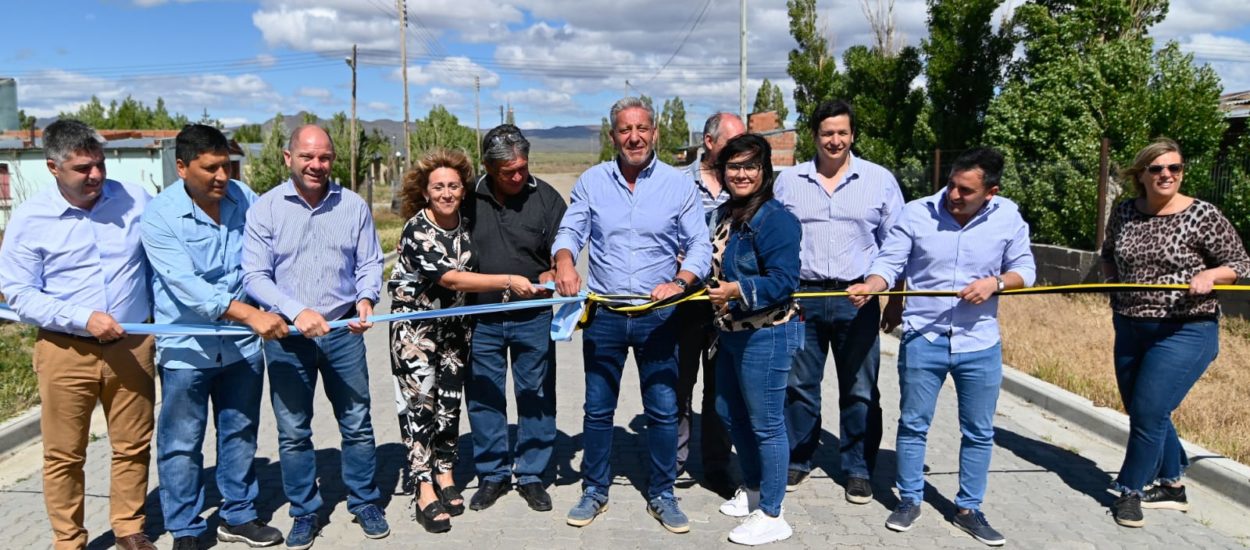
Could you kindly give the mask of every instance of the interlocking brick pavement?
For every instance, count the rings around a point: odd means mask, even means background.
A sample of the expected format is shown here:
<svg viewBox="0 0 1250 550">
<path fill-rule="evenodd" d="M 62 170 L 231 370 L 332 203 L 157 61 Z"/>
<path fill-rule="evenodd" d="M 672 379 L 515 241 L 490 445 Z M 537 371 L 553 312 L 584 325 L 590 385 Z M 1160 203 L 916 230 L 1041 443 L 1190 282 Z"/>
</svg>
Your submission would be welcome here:
<svg viewBox="0 0 1250 550">
<path fill-rule="evenodd" d="M 693 525 L 690 534 L 671 535 L 645 512 L 646 457 L 641 399 L 632 359 L 622 385 L 613 459 L 615 478 L 610 510 L 585 529 L 565 526 L 564 514 L 578 497 L 583 386 L 579 341 L 558 344 L 558 441 L 550 474 L 555 510 L 546 514 L 530 511 L 514 490 L 485 512 L 469 511 L 454 520 L 452 532 L 429 536 L 410 517 L 410 496 L 390 496 L 386 509 L 393 531 L 389 538 L 373 541 L 365 539 L 344 508 L 345 492 L 339 476 L 338 433 L 327 401 L 318 396 L 315 428 L 319 476 L 327 503 L 333 504 L 329 523 L 314 547 L 364 550 L 415 547 L 431 543 L 474 549 L 653 548 L 662 545 L 671 550 L 731 546 L 724 537 L 736 522 L 716 512 L 723 498 L 703 488 L 688 474 L 679 479 L 677 494 Z M 1105 512 L 1112 495 L 1105 490 L 1123 450 L 1050 417 L 1044 411 L 1005 394 L 1000 399 L 997 441 L 984 511 L 993 525 L 1005 534 L 1011 547 L 1044 549 L 1243 548 L 1250 530 L 1245 524 L 1246 510 L 1190 484 L 1193 513 L 1146 510 L 1147 528 L 1127 529 L 1116 526 Z M 929 442 L 925 513 L 913 530 L 902 534 L 889 531 L 882 524 L 895 502 L 891 489 L 895 459 L 893 441 L 898 399 L 895 338 L 883 337 L 881 388 L 887 427 L 874 483 L 876 500 L 862 507 L 845 502 L 836 455 L 837 435 L 826 432 L 813 477 L 785 499 L 785 513 L 796 535 L 775 548 L 983 548 L 943 518 L 951 513 L 957 485 L 958 435 L 953 387 L 944 388 Z M 41 493 L 37 447 L 0 464 L 0 526 L 0 548 L 46 548 L 50 538 Z M 379 449 L 378 481 L 387 491 L 396 487 L 405 449 L 398 442 L 384 326 L 367 334 L 373 390 L 373 418 Z M 285 532 L 291 522 L 281 489 L 272 412 L 265 402 L 256 467 L 261 488 L 258 506 L 262 515 Z M 108 442 L 102 438 L 91 442 L 88 455 L 86 517 L 93 548 L 109 548 L 113 542 L 107 524 Z M 173 543 L 162 527 L 154 465 L 148 500 L 148 531 L 164 549 Z M 461 461 L 455 477 L 470 497 L 477 486 L 470 462 L 468 437 L 461 440 Z M 836 377 L 828 376 L 824 390 L 825 430 L 836 431 Z M 205 455 L 211 471 L 214 453 L 211 432 Z M 691 467 L 696 480 L 700 476 L 696 443 Z M 220 498 L 210 484 L 209 506 Z M 223 549 L 244 547 L 221 543 Z"/>
</svg>

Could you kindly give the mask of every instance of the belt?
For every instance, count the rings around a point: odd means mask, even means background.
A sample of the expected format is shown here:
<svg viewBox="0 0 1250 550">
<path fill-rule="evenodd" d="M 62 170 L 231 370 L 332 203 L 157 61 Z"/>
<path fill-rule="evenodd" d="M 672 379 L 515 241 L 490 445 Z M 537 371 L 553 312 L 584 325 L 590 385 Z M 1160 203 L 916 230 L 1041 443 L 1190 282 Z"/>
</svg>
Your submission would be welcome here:
<svg viewBox="0 0 1250 550">
<path fill-rule="evenodd" d="M 860 277 L 855 279 L 847 281 L 835 279 L 821 280 L 800 280 L 800 287 L 811 288 L 834 291 L 839 290 L 844 290 L 852 285 L 864 282 L 864 278 Z"/>
<path fill-rule="evenodd" d="M 125 338 L 104 342 L 93 336 L 84 336 L 76 334 L 57 331 L 46 329 L 39 329 L 37 337 L 58 337 L 71 339 L 83 343 L 101 346 L 107 346 L 124 340 Z"/>
</svg>

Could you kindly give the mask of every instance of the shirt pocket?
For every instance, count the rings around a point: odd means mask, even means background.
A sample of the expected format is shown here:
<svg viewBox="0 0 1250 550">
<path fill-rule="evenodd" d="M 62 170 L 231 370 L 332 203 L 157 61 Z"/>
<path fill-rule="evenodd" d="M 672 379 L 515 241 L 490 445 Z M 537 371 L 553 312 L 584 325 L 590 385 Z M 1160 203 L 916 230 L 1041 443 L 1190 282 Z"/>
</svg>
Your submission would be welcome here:
<svg viewBox="0 0 1250 550">
<path fill-rule="evenodd" d="M 195 270 L 196 274 L 207 280 L 211 281 L 220 276 L 224 273 L 219 243 L 218 239 L 211 236 L 193 236 L 183 241 L 183 246 L 191 260 Z"/>
</svg>

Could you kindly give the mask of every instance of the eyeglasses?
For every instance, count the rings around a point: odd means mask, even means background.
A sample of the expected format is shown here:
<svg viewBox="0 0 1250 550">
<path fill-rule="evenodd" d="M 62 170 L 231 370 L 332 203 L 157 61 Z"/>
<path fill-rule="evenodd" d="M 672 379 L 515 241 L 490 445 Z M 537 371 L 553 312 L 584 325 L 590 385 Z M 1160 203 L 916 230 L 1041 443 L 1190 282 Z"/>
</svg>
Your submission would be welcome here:
<svg viewBox="0 0 1250 550">
<path fill-rule="evenodd" d="M 428 189 L 430 193 L 449 191 L 453 193 L 458 193 L 464 189 L 464 185 L 457 183 L 445 185 L 442 184 L 430 186 Z"/>
<path fill-rule="evenodd" d="M 754 176 L 759 174 L 762 168 L 761 163 L 729 163 L 725 165 L 725 170 L 726 174 L 736 173 L 740 172 L 748 176 Z"/>
<path fill-rule="evenodd" d="M 1153 175 L 1158 175 L 1162 173 L 1165 168 L 1172 174 L 1181 174 L 1184 170 L 1184 163 L 1172 163 L 1174 164 L 1162 165 L 1149 165 L 1146 171 Z"/>
<path fill-rule="evenodd" d="M 494 135 L 490 140 L 491 145 L 517 143 L 521 141 L 522 137 L 518 134 L 509 132 Z"/>
</svg>

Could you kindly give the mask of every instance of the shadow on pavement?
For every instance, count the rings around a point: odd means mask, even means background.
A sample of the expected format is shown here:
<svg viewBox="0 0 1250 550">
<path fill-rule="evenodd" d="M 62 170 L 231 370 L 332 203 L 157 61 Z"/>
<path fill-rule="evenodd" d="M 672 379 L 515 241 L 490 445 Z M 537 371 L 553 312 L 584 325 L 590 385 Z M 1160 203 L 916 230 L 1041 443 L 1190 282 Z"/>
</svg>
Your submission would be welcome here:
<svg viewBox="0 0 1250 550">
<path fill-rule="evenodd" d="M 1003 428 L 995 426 L 995 441 L 996 445 L 1039 467 L 1044 471 L 1055 473 L 1069 487 L 1086 495 L 1103 506 L 1110 506 L 1114 499 L 1108 488 L 1111 482 L 1111 475 L 1099 468 L 1097 464 L 1079 454 L 1043 441 L 1032 439 Z"/>
</svg>

